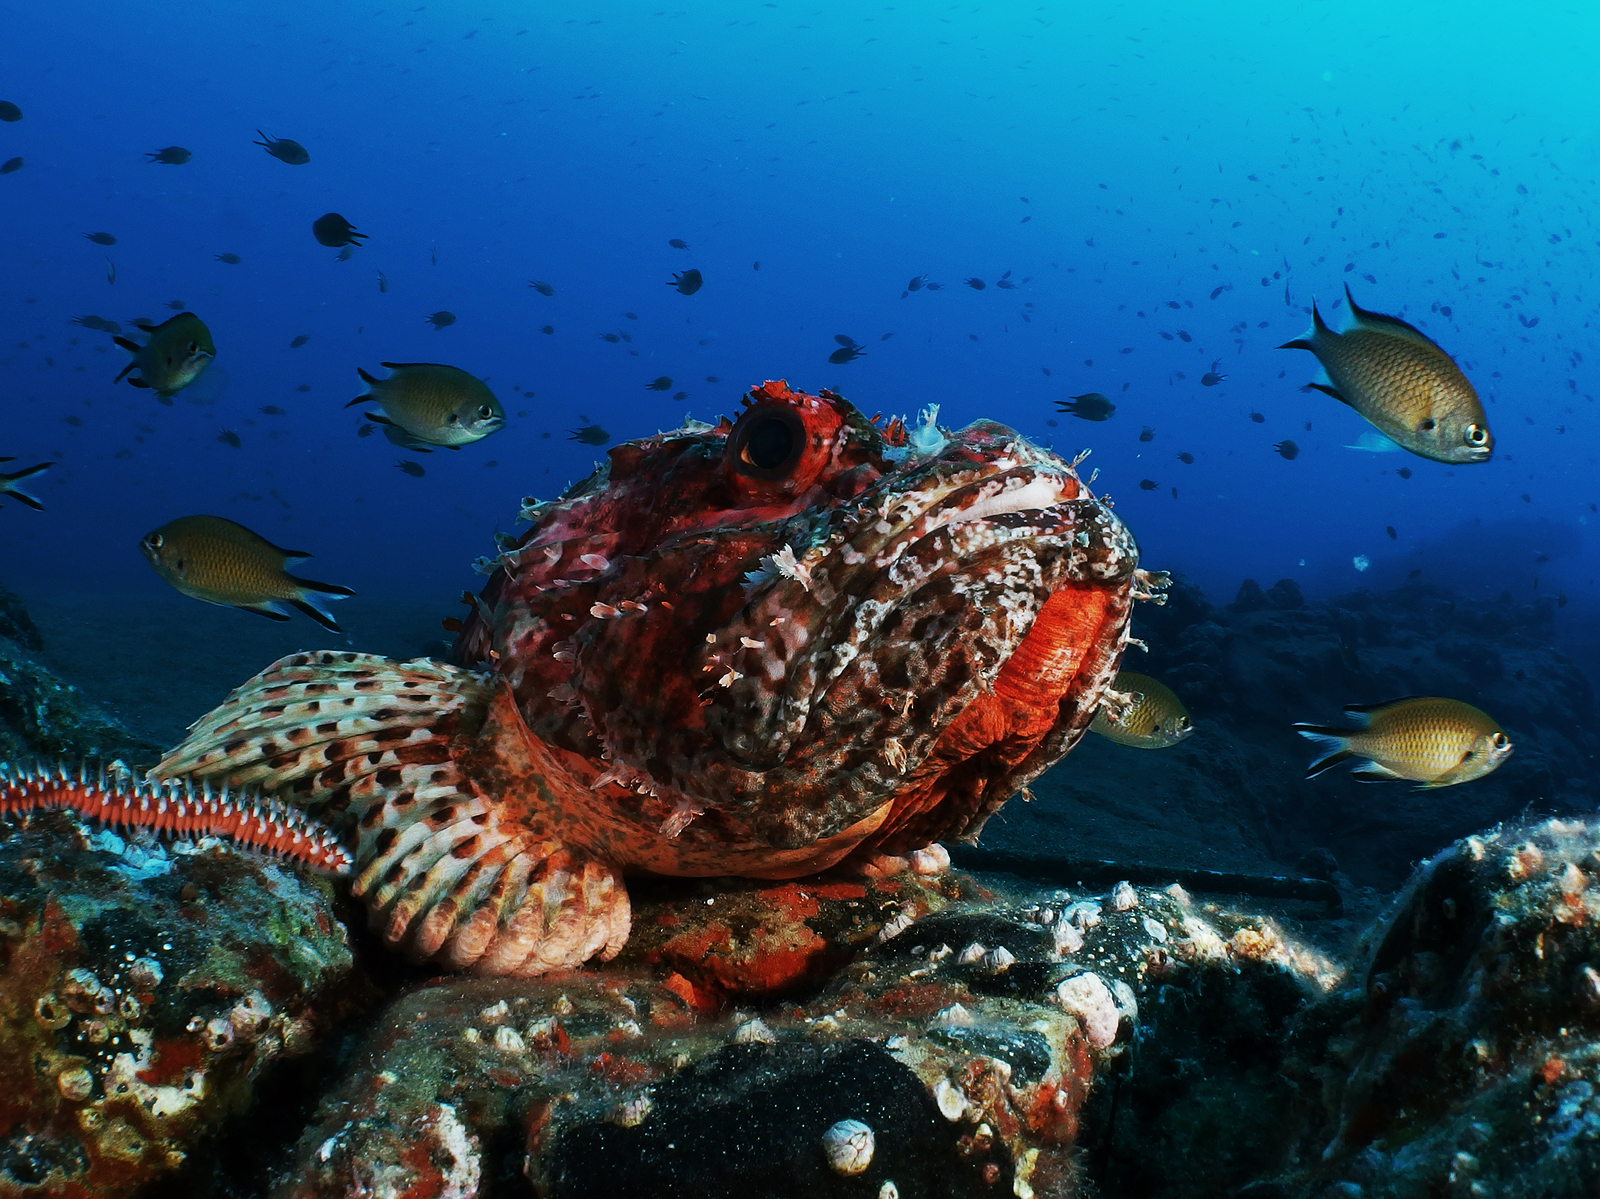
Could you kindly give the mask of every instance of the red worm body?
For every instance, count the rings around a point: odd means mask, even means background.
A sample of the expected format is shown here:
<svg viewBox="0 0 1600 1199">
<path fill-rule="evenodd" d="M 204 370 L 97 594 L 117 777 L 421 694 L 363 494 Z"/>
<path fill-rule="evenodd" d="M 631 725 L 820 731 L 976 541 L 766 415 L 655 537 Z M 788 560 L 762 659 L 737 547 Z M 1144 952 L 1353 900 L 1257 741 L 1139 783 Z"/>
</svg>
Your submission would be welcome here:
<svg viewBox="0 0 1600 1199">
<path fill-rule="evenodd" d="M 64 809 L 112 827 L 150 829 L 161 835 L 189 838 L 211 836 L 306 863 L 316 869 L 341 874 L 349 872 L 352 858 L 330 830 L 292 807 L 258 793 L 233 793 L 225 786 L 219 793 L 207 780 L 197 785 L 190 776 L 157 781 L 108 776 L 103 765 L 92 772 L 86 765 L 72 771 L 63 763 L 24 766 L 0 761 L 0 815 Z"/>
</svg>

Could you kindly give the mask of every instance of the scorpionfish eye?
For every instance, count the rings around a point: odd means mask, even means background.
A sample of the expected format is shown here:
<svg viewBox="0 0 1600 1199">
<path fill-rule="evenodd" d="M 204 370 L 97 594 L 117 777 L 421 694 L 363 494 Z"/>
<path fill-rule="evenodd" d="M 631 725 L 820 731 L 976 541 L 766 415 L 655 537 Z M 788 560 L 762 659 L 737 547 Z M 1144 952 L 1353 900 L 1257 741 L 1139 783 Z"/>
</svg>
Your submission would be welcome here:
<svg viewBox="0 0 1600 1199">
<path fill-rule="evenodd" d="M 784 383 L 768 383 L 748 394 L 746 409 L 728 435 L 722 458 L 724 475 L 739 493 L 756 500 L 801 493 L 816 483 L 832 457 L 834 445 L 844 424 L 840 413 L 830 400 L 791 391 Z"/>
</svg>

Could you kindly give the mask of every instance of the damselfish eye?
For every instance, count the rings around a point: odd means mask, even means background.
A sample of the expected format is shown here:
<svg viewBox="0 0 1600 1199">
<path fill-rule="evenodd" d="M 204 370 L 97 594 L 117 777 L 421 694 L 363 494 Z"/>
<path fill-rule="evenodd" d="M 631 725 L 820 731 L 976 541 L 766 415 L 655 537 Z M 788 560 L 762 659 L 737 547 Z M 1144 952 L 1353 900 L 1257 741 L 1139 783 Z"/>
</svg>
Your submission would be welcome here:
<svg viewBox="0 0 1600 1199">
<path fill-rule="evenodd" d="M 492 410 L 490 406 L 486 405 L 481 405 L 478 411 L 480 419 L 489 419 L 492 415 Z"/>
<path fill-rule="evenodd" d="M 768 481 L 779 480 L 788 476 L 799 462 L 804 447 L 805 431 L 798 417 L 791 410 L 774 408 L 762 412 L 736 430 L 733 443 L 729 448 L 739 472 L 753 478 Z"/>
<path fill-rule="evenodd" d="M 199 350 L 198 342 L 192 341 L 188 345 L 188 351 L 190 355 L 194 354 Z"/>
<path fill-rule="evenodd" d="M 1486 429 L 1475 424 L 1469 424 L 1466 429 L 1465 435 L 1468 442 L 1474 445 L 1484 445 L 1489 434 Z"/>
<path fill-rule="evenodd" d="M 1495 749 L 1502 750 L 1508 747 L 1510 743 L 1508 737 L 1502 732 L 1496 732 L 1491 739 L 1491 743 Z"/>
<path fill-rule="evenodd" d="M 152 533 L 146 537 L 145 542 L 146 546 L 153 550 L 157 550 L 161 548 L 164 543 L 164 539 L 162 535 L 158 533 Z"/>
</svg>

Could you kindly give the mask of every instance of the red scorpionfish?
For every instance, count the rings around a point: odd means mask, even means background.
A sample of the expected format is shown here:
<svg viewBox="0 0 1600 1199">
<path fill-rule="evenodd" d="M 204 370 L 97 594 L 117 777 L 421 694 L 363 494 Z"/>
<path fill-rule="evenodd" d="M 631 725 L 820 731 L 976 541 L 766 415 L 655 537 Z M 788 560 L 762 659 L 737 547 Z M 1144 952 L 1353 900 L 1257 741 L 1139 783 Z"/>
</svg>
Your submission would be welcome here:
<svg viewBox="0 0 1600 1199">
<path fill-rule="evenodd" d="M 556 501 L 525 504 L 533 529 L 505 544 L 455 643 L 458 666 L 337 652 L 294 654 L 239 688 L 152 772 L 265 790 L 354 831 L 354 888 L 386 941 L 420 959 L 486 974 L 532 975 L 616 954 L 630 931 L 626 874 L 787 878 L 818 872 L 848 859 L 880 863 L 947 838 L 974 839 L 989 815 L 1072 748 L 1105 700 L 1126 642 L 1130 606 L 1165 580 L 1137 569 L 1137 546 L 1125 526 L 1062 459 L 994 421 L 941 430 L 932 409 L 918 426 L 877 425 L 837 393 L 798 393 L 779 380 L 750 391 L 738 420 L 686 426 L 615 447 L 595 473 Z"/>
</svg>

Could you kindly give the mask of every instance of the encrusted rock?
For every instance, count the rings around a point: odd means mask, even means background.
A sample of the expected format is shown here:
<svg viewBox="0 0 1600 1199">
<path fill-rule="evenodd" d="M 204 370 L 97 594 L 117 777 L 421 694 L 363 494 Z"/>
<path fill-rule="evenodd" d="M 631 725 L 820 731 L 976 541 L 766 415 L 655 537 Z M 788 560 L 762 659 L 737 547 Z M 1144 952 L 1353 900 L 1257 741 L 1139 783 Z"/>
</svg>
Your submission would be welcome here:
<svg viewBox="0 0 1600 1199">
<path fill-rule="evenodd" d="M 0 1194 L 57 1194 L 114 1199 L 161 1183 L 249 1097 L 251 1084 L 274 1059 L 306 1052 L 338 1013 L 354 967 L 342 925 L 333 917 L 327 883 L 300 877 L 288 866 L 219 847 L 184 854 L 149 845 L 135 852 L 117 837 L 91 833 L 67 812 L 7 820 L 0 838 L 0 918 L 9 929 L 0 979 L 0 1110 Z"/>
</svg>

